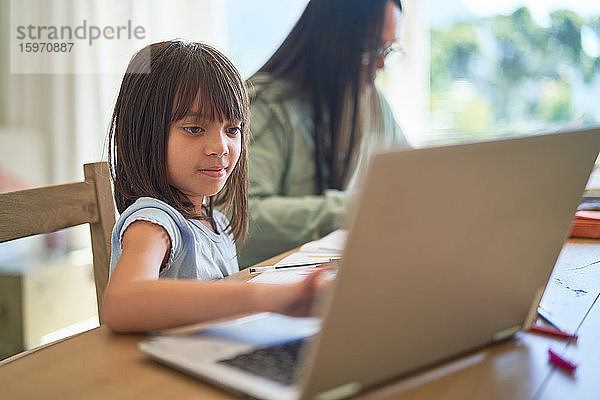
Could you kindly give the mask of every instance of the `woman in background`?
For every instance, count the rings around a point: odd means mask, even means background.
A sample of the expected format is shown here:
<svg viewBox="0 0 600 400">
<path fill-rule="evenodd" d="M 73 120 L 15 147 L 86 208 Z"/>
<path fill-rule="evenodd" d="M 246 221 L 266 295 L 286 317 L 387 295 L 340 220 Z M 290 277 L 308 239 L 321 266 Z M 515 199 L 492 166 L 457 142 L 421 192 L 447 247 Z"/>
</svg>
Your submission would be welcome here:
<svg viewBox="0 0 600 400">
<path fill-rule="evenodd" d="M 240 253 L 240 265 L 247 266 L 322 236 L 340 227 L 345 213 L 347 192 L 354 186 L 357 173 L 365 169 L 368 155 L 374 151 L 408 144 L 387 103 L 374 85 L 376 75 L 384 66 L 387 55 L 400 49 L 396 38 L 403 11 L 400 0 L 311 0 L 290 34 L 266 64 L 249 80 L 251 129 L 253 137 L 249 153 L 249 203 L 250 225 L 246 244 Z"/>
</svg>

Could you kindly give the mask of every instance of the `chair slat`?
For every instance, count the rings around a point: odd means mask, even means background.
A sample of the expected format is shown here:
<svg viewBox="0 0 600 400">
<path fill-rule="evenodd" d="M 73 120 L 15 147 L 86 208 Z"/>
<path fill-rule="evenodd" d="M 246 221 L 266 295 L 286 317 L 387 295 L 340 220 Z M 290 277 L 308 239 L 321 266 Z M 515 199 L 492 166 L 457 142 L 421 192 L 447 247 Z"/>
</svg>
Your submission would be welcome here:
<svg viewBox="0 0 600 400">
<path fill-rule="evenodd" d="M 58 185 L 7 193 L 0 195 L 0 242 L 11 240 L 28 236 L 56 231 L 65 228 L 86 223 L 94 223 L 98 221 L 98 213 L 94 183 L 79 182 L 68 184 Z"/>
<path fill-rule="evenodd" d="M 97 223 L 91 223 L 90 226 L 94 264 L 94 270 L 99 318 L 102 323 L 102 297 L 109 278 L 109 268 L 111 248 L 111 242 L 110 244 L 112 230 L 115 223 L 115 210 L 110 179 L 110 171 L 107 163 L 84 164 L 84 173 L 86 181 L 94 183 L 99 215 Z"/>
</svg>

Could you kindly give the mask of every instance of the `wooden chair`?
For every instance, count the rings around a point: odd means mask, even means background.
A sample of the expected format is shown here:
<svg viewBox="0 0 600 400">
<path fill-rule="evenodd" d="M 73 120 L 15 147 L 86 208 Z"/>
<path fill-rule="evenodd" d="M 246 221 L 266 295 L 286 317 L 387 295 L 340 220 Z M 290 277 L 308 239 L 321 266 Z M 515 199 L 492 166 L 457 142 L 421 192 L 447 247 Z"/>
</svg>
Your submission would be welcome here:
<svg viewBox="0 0 600 400">
<path fill-rule="evenodd" d="M 86 223 L 90 225 L 94 275 L 99 318 L 101 322 L 102 295 L 107 284 L 109 272 L 111 232 L 115 223 L 115 214 L 108 163 L 100 162 L 83 165 L 85 181 L 51 186 L 0 194 L 0 243 L 29 236 L 51 232 Z"/>
</svg>

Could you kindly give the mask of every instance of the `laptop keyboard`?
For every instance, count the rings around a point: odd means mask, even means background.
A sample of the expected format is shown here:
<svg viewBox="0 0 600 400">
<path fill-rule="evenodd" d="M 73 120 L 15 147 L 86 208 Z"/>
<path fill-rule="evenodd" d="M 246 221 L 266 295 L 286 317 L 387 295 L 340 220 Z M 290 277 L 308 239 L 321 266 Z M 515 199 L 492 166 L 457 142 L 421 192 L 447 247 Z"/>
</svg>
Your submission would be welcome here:
<svg viewBox="0 0 600 400">
<path fill-rule="evenodd" d="M 256 349 L 249 352 L 240 354 L 232 358 L 218 361 L 220 362 L 243 370 L 275 381 L 285 385 L 291 385 L 295 380 L 299 357 L 302 348 L 309 338 L 305 338 L 288 342 L 268 347 Z"/>
</svg>

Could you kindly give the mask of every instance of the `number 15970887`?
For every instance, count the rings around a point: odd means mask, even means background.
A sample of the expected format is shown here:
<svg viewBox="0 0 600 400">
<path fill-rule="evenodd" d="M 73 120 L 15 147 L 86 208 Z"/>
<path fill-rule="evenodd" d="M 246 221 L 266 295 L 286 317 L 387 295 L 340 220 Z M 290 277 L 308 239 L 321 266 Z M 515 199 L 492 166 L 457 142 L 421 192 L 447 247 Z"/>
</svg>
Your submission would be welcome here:
<svg viewBox="0 0 600 400">
<path fill-rule="evenodd" d="M 35 42 L 31 43 L 21 43 L 18 45 L 21 52 L 32 53 L 44 52 L 51 53 L 60 53 L 71 52 L 74 44 L 73 42 Z"/>
</svg>

